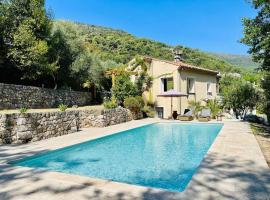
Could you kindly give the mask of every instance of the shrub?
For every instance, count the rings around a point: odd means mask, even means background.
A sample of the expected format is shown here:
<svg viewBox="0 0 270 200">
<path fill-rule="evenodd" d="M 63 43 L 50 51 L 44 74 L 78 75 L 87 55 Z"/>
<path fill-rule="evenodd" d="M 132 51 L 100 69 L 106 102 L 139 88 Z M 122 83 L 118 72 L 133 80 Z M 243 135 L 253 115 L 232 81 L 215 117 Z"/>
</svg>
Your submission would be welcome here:
<svg viewBox="0 0 270 200">
<path fill-rule="evenodd" d="M 143 113 L 141 112 L 143 107 L 144 107 L 144 102 L 142 98 L 143 97 L 137 96 L 135 97 L 129 97 L 124 100 L 124 104 L 125 108 L 129 109 L 132 113 L 134 118 L 137 119 L 141 118 L 140 117 L 140 113 L 141 114 Z"/>
<path fill-rule="evenodd" d="M 113 95 L 116 99 L 119 104 L 122 105 L 124 100 L 128 97 L 133 96 L 134 96 L 138 95 L 138 91 L 136 87 L 131 81 L 129 76 L 125 75 L 120 75 L 122 76 L 117 76 L 115 83 L 115 85 L 112 89 L 112 93 Z"/>
<path fill-rule="evenodd" d="M 60 104 L 58 107 L 60 110 L 61 111 L 63 112 L 67 110 L 68 106 L 64 104 Z"/>
<path fill-rule="evenodd" d="M 223 88 L 223 94 L 222 92 L 223 97 L 222 99 L 224 108 L 228 108 L 228 109 L 232 108 L 235 112 L 236 116 L 236 118 L 244 116 L 248 110 L 253 110 L 260 100 L 261 95 L 260 94 L 260 90 L 255 86 L 251 83 L 240 79 L 235 81 Z"/>
<path fill-rule="evenodd" d="M 155 117 L 155 112 L 154 108 L 149 106 L 145 106 L 142 110 L 142 111 L 146 117 L 153 118 Z"/>
<path fill-rule="evenodd" d="M 108 98 L 104 99 L 103 105 L 105 108 L 106 109 L 112 109 L 117 107 L 116 99 L 112 97 L 111 99 Z"/>
<path fill-rule="evenodd" d="M 135 98 L 138 102 L 141 108 L 143 108 L 145 104 L 143 98 L 140 96 L 136 96 Z"/>
<path fill-rule="evenodd" d="M 195 116 L 198 117 L 198 113 L 202 110 L 201 102 L 197 102 L 192 100 L 193 101 L 188 101 L 188 108 L 192 110 L 193 110 Z"/>
<path fill-rule="evenodd" d="M 216 118 L 217 114 L 219 113 L 221 109 L 220 110 L 220 105 L 218 103 L 216 99 L 214 100 L 209 100 L 207 103 L 206 107 L 210 109 L 211 111 L 212 118 Z"/>
<path fill-rule="evenodd" d="M 28 108 L 24 107 L 23 107 L 19 109 L 19 112 L 22 114 L 27 112 L 28 110 Z"/>
</svg>

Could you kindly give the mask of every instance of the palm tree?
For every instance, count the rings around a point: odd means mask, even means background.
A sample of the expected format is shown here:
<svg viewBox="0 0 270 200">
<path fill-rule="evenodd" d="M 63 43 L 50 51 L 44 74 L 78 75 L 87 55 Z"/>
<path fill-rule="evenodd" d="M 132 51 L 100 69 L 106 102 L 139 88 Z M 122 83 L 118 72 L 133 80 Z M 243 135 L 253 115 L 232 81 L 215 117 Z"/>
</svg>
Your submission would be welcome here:
<svg viewBox="0 0 270 200">
<path fill-rule="evenodd" d="M 220 111 L 220 105 L 219 105 L 217 100 L 215 99 L 213 100 L 208 100 L 206 107 L 210 109 L 211 110 L 212 118 L 215 118 Z"/>
<path fill-rule="evenodd" d="M 192 110 L 193 110 L 194 114 L 196 117 L 197 118 L 198 117 L 198 113 L 201 111 L 202 107 L 201 102 L 197 102 L 192 100 L 193 101 L 189 101 L 188 104 L 188 108 Z"/>
</svg>

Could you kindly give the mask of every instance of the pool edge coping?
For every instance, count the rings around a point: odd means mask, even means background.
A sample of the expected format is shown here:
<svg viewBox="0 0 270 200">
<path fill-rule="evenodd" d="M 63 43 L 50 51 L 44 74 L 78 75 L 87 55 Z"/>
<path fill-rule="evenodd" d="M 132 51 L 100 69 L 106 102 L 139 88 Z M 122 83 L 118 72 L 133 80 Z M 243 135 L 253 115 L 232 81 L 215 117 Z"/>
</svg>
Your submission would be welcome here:
<svg viewBox="0 0 270 200">
<path fill-rule="evenodd" d="M 209 154 L 214 152 L 216 147 L 215 145 L 214 145 L 219 137 L 223 137 L 224 132 L 224 128 L 226 124 L 227 123 L 223 123 L 223 126 L 211 146 L 208 150 L 200 164 L 200 165 L 197 170 L 194 174 L 186 189 L 182 192 L 174 192 L 162 189 L 160 189 L 130 184 L 111 181 L 97 178 L 94 178 L 76 175 L 72 174 L 68 174 L 59 172 L 47 172 L 49 173 L 58 174 L 63 177 L 63 176 L 68 179 L 72 180 L 73 177 L 77 177 L 77 179 L 84 180 L 88 179 L 89 181 L 93 181 L 98 183 L 96 184 L 103 184 L 107 187 L 111 187 L 117 190 L 119 186 L 121 189 L 122 187 L 127 188 L 127 191 L 134 190 L 140 193 L 149 190 L 156 192 L 163 192 L 170 193 L 173 195 L 179 196 L 180 194 L 180 198 L 184 194 L 187 189 L 191 187 L 191 184 L 195 184 L 191 181 L 197 176 L 201 174 L 200 169 L 202 164 L 209 155 Z M 108 136 L 116 134 L 120 132 L 126 131 L 130 129 L 138 128 L 144 126 L 160 122 L 161 123 L 165 123 L 170 122 L 172 121 L 164 120 L 157 120 L 154 122 L 148 122 L 143 124 L 139 124 L 134 126 L 130 128 L 125 129 L 121 131 L 114 131 L 110 134 L 106 133 L 106 131 L 105 131 L 103 136 L 99 136 L 94 138 L 89 139 L 88 141 L 94 140 L 99 138 Z M 70 144 L 68 145 L 63 146 L 65 147 L 60 147 L 48 150 L 50 151 L 70 146 Z M 72 145 L 74 145 L 78 144 L 83 142 L 76 142 Z M 196 122 L 183 122 L 186 123 L 198 123 Z M 29 169 L 26 167 L 18 167 L 20 168 L 24 168 Z M 77 183 L 78 181 L 79 180 L 74 181 Z M 181 122 L 175 122 L 178 123 L 183 123 Z M 29 156 L 26 155 L 25 157 Z M 266 163 L 265 159 L 264 162 Z M 215 121 L 214 124 L 216 124 Z"/>
</svg>

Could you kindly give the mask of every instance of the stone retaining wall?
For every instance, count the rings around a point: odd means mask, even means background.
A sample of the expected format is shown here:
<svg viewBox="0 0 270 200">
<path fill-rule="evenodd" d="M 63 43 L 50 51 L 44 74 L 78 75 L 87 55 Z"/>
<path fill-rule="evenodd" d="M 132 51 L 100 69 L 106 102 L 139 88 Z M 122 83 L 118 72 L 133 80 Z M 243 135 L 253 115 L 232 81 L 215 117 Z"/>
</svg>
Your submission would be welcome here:
<svg viewBox="0 0 270 200">
<path fill-rule="evenodd" d="M 0 83 L 0 109 L 15 109 L 24 107 L 29 108 L 52 108 L 57 107 L 60 103 L 71 106 L 74 105 L 82 106 L 91 104 L 91 93 L 65 90 L 56 90 L 37 87 L 19 85 L 7 84 Z"/>
<path fill-rule="evenodd" d="M 97 116 L 93 114 L 91 114 L 83 120 L 84 122 L 84 127 L 94 126 L 95 127 L 104 127 L 112 125 L 118 124 L 132 120 L 132 116 L 131 112 L 127 109 L 121 107 L 117 107 L 119 108 L 103 110 L 101 114 Z"/>
<path fill-rule="evenodd" d="M 0 144 L 20 143 L 24 143 L 32 141 L 36 141 L 72 133 L 77 132 L 81 128 L 93 126 L 102 127 L 125 122 L 132 120 L 132 118 L 129 110 L 122 108 L 115 108 L 117 109 L 105 110 L 101 112 L 97 110 L 76 110 L 61 112 L 51 112 L 29 113 L 22 114 L 18 113 L 8 114 L 4 114 L 0 115 Z"/>
</svg>

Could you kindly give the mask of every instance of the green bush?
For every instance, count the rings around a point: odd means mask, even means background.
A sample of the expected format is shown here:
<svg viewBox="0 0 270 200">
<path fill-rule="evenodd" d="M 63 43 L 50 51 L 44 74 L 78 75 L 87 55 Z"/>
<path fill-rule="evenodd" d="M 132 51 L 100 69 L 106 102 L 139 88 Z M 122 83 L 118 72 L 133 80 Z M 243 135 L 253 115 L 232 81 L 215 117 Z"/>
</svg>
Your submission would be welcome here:
<svg viewBox="0 0 270 200">
<path fill-rule="evenodd" d="M 124 103 L 124 107 L 128 109 L 132 112 L 134 119 L 138 119 L 141 118 L 142 113 L 142 109 L 144 106 L 144 102 L 142 98 L 143 97 L 137 96 L 135 97 L 129 97 L 125 98 Z"/>
<path fill-rule="evenodd" d="M 143 108 L 145 105 L 143 98 L 140 96 L 136 96 L 135 98 L 138 102 L 141 108 Z"/>
<path fill-rule="evenodd" d="M 68 106 L 64 104 L 60 104 L 58 107 L 60 110 L 61 111 L 63 112 L 67 110 Z"/>
<path fill-rule="evenodd" d="M 207 103 L 206 108 L 209 108 L 211 110 L 211 114 L 213 119 L 216 118 L 217 114 L 221 111 L 220 106 L 217 101 L 216 99 L 214 100 L 209 100 Z"/>
<path fill-rule="evenodd" d="M 28 110 L 28 108 L 24 107 L 23 107 L 19 109 L 19 112 L 22 114 L 27 112 Z"/>
<path fill-rule="evenodd" d="M 119 104 L 122 105 L 125 99 L 131 96 L 135 96 L 138 95 L 138 91 L 136 87 L 131 81 L 129 76 L 127 75 L 120 75 L 122 76 L 117 76 L 115 83 L 115 85 L 112 89 L 112 93 L 113 95 L 116 99 Z"/>
<path fill-rule="evenodd" d="M 197 102 L 193 100 L 189 101 L 188 102 L 188 108 L 192 110 L 193 110 L 194 115 L 197 117 L 198 117 L 198 113 L 202 110 L 203 106 L 202 108 L 201 102 Z"/>
<path fill-rule="evenodd" d="M 105 109 L 112 109 L 117 107 L 117 103 L 115 98 L 110 98 L 112 99 L 104 99 L 103 105 Z"/>
<path fill-rule="evenodd" d="M 154 118 L 155 116 L 155 112 L 154 108 L 149 106 L 146 106 L 142 109 L 143 113 L 147 116 L 145 117 Z"/>
</svg>

